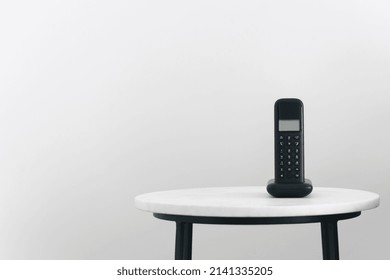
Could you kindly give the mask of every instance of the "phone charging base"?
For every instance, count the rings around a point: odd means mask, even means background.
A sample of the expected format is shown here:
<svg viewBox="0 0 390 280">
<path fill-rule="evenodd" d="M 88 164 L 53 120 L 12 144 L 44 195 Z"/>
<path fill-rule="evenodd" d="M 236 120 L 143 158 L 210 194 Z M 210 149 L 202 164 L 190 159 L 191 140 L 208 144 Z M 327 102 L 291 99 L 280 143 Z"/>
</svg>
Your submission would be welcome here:
<svg viewBox="0 0 390 280">
<path fill-rule="evenodd" d="M 308 195 L 312 192 L 313 187 L 311 181 L 308 179 L 304 179 L 306 180 L 302 183 L 276 183 L 274 179 L 268 181 L 267 188 L 267 192 L 273 196 L 275 197 L 282 198 L 295 198 L 304 197 Z"/>
</svg>

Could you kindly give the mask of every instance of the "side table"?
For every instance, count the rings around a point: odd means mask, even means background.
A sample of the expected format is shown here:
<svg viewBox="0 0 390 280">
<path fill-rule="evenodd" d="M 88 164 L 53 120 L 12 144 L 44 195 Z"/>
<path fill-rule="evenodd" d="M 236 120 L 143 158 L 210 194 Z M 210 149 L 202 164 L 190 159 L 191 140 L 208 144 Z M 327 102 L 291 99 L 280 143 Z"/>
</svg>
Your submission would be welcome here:
<svg viewBox="0 0 390 280">
<path fill-rule="evenodd" d="M 135 197 L 135 206 L 141 210 L 152 212 L 155 218 L 176 222 L 175 259 L 192 259 L 192 240 L 193 224 L 210 224 L 239 225 L 321 223 L 321 229 L 323 260 L 339 259 L 339 250 L 337 221 L 358 217 L 362 211 L 371 209 L 379 206 L 379 195 L 368 191 L 338 188 L 324 188 L 316 187 L 309 196 L 302 198 L 275 198 L 269 195 L 264 186 L 242 186 L 234 187 L 196 188 L 164 191 L 142 194 Z"/>
</svg>

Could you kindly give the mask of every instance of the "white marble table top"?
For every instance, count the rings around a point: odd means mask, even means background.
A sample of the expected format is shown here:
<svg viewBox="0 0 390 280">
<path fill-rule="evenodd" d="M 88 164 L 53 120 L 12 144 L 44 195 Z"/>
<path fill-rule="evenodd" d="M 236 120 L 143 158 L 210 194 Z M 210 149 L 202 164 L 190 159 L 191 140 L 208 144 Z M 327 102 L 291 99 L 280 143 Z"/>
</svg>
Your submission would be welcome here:
<svg viewBox="0 0 390 280">
<path fill-rule="evenodd" d="M 242 186 L 238 187 L 228 187 L 196 188 L 172 190 L 142 194 L 135 197 L 135 206 L 139 209 L 155 213 L 181 215 L 200 216 L 229 217 L 277 217 L 310 216 L 336 214 L 355 212 L 371 209 L 379 206 L 379 195 L 375 193 L 366 191 L 340 188 L 326 188 L 314 187 L 312 193 L 306 197 L 302 198 L 275 198 L 268 194 L 265 186 Z"/>
</svg>

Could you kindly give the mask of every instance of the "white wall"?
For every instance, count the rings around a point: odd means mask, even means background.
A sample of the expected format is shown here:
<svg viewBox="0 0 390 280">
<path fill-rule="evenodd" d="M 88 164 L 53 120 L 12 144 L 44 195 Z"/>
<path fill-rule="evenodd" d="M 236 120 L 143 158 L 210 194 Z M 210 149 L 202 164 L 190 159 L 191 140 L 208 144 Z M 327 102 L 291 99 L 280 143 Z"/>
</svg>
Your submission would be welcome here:
<svg viewBox="0 0 390 280">
<path fill-rule="evenodd" d="M 345 187 L 373 191 L 381 194 L 381 207 L 365 212 L 361 217 L 339 223 L 340 253 L 343 259 L 386 259 L 390 257 L 389 197 L 390 43 L 390 26 L 388 1 L 164 1 L 3 1 L 0 5 L 0 259 L 169 259 L 173 257 L 174 224 L 156 219 L 134 208 L 133 199 L 137 194 L 159 190 L 200 186 L 264 185 L 273 175 L 273 102 L 280 97 L 299 97 L 305 104 L 306 138 L 306 174 L 317 187 Z M 194 230 L 194 259 L 321 259 L 319 224 L 288 226 L 213 226 L 195 225 Z"/>
</svg>

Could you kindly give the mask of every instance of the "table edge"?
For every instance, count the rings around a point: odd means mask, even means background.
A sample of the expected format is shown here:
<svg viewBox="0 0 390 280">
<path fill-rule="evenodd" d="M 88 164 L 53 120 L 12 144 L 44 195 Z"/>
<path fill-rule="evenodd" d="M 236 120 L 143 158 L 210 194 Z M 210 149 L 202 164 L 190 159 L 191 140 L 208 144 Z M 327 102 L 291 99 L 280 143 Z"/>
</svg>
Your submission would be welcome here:
<svg viewBox="0 0 390 280">
<path fill-rule="evenodd" d="M 229 217 L 207 216 L 172 215 L 172 214 L 153 213 L 153 217 L 163 220 L 167 220 L 169 221 L 180 222 L 202 224 L 223 224 L 240 225 L 245 224 L 245 225 L 268 224 L 298 224 L 307 223 L 330 222 L 336 222 L 340 220 L 344 220 L 353 218 L 357 217 L 361 215 L 361 211 L 355 211 L 357 212 L 343 213 L 339 214 L 321 215 L 295 216 L 262 217 Z"/>
</svg>

